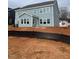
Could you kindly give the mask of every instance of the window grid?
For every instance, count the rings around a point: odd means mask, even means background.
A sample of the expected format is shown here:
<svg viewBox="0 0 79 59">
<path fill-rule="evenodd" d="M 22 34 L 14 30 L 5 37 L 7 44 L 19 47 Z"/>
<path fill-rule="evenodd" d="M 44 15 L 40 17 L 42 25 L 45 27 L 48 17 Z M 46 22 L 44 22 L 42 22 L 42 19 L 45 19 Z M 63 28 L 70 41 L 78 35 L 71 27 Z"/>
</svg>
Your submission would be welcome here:
<svg viewBox="0 0 79 59">
<path fill-rule="evenodd" d="M 40 24 L 42 24 L 42 19 L 40 19 Z"/>
<path fill-rule="evenodd" d="M 29 24 L 29 19 L 25 20 L 27 19 L 21 19 L 21 24 Z"/>
<path fill-rule="evenodd" d="M 21 19 L 21 24 L 23 24 L 23 19 Z"/>
<path fill-rule="evenodd" d="M 24 19 L 24 24 L 26 24 L 26 19 Z"/>
</svg>

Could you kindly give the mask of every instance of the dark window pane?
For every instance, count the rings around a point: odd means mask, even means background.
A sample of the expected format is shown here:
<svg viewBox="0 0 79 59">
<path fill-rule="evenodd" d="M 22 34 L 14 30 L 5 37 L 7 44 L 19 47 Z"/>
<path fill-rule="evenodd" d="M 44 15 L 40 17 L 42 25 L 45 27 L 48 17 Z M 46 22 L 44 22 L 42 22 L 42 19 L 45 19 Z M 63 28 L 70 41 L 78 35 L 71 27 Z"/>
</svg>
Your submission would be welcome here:
<svg viewBox="0 0 79 59">
<path fill-rule="evenodd" d="M 27 24 L 29 24 L 29 19 L 27 19 Z"/>
<path fill-rule="evenodd" d="M 42 24 L 42 19 L 40 19 L 40 24 Z"/>
<path fill-rule="evenodd" d="M 47 19 L 47 23 L 50 24 L 50 19 Z"/>
<path fill-rule="evenodd" d="M 40 13 L 42 13 L 42 9 L 40 9 Z"/>
<path fill-rule="evenodd" d="M 21 24 L 23 24 L 23 19 L 21 19 Z"/>
<path fill-rule="evenodd" d="M 26 24 L 26 19 L 24 19 L 24 24 Z"/>
<path fill-rule="evenodd" d="M 39 20 L 42 21 L 42 19 Z"/>
<path fill-rule="evenodd" d="M 27 24 L 29 24 L 29 21 L 27 21 Z"/>
<path fill-rule="evenodd" d="M 39 12 L 42 13 L 42 11 Z"/>
<path fill-rule="evenodd" d="M 43 23 L 46 24 L 46 22 Z"/>
<path fill-rule="evenodd" d="M 42 24 L 42 22 L 39 23 Z"/>
</svg>

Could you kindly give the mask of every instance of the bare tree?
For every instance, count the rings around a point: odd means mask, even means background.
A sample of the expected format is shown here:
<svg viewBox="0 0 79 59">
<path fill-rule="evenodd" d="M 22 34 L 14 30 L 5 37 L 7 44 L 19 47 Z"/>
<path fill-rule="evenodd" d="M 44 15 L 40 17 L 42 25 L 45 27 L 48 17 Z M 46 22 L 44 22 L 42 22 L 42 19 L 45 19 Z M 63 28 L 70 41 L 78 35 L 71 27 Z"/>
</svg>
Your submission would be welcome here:
<svg viewBox="0 0 79 59">
<path fill-rule="evenodd" d="M 66 20 L 68 18 L 69 14 L 69 12 L 67 8 L 65 7 L 61 7 L 60 10 L 60 16 L 61 20 Z"/>
</svg>

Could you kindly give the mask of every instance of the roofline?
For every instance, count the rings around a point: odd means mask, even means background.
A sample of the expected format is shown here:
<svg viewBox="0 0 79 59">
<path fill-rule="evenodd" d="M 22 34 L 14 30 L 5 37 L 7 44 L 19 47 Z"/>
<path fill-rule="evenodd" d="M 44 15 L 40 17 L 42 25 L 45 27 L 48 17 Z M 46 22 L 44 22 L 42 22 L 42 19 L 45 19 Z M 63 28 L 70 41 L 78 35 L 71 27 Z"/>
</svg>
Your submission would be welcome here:
<svg viewBox="0 0 79 59">
<path fill-rule="evenodd" d="M 25 14 L 29 16 L 31 16 L 31 15 L 24 13 L 23 14 L 18 17 L 20 17 Z"/>
<path fill-rule="evenodd" d="M 47 2 L 42 2 L 33 4 L 27 5 L 21 8 L 17 8 L 13 10 L 15 10 L 27 8 L 35 7 L 44 5 L 48 5 L 54 3 L 54 1 L 45 1 Z"/>
</svg>

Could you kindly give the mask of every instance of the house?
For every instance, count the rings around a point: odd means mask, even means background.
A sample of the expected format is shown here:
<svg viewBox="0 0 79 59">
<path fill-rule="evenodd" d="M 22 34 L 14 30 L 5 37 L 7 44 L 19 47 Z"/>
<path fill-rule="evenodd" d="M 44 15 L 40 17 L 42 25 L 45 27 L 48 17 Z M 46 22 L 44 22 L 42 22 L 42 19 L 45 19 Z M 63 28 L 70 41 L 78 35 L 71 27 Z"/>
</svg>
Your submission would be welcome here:
<svg viewBox="0 0 79 59">
<path fill-rule="evenodd" d="M 15 26 L 22 27 L 58 27 L 59 25 L 59 20 L 58 15 L 59 17 L 59 12 L 58 7 L 57 0 L 52 0 L 54 1 L 48 1 L 40 3 L 33 4 L 25 6 L 21 8 L 15 10 Z"/>
<path fill-rule="evenodd" d="M 14 22 L 15 18 L 15 13 L 14 9 L 10 8 L 8 8 L 8 23 L 9 25 L 13 25 L 15 21 Z"/>
</svg>

